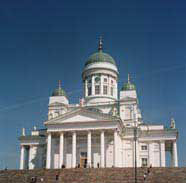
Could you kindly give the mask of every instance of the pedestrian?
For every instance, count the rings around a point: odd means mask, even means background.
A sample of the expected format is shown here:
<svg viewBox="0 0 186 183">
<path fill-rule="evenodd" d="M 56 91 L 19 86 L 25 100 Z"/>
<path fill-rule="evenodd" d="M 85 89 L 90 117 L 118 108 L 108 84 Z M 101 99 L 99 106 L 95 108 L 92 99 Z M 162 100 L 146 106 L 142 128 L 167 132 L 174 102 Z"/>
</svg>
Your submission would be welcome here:
<svg viewBox="0 0 186 183">
<path fill-rule="evenodd" d="M 147 175 L 148 174 L 144 173 L 144 182 L 146 179 Z"/>
</svg>

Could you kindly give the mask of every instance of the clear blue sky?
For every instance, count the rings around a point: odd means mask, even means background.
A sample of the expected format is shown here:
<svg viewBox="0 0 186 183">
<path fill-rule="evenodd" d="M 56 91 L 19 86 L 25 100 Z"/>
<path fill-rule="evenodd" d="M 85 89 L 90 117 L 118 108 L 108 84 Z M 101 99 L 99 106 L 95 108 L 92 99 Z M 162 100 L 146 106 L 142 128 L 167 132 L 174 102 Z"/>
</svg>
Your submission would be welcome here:
<svg viewBox="0 0 186 183">
<path fill-rule="evenodd" d="M 115 0 L 111 1 L 105 0 L 87 0 L 81 1 L 63 0 L 59 1 L 55 0 L 31 0 L 9 0 L 0 2 L 0 86 L 0 167 L 17 168 L 19 164 L 19 143 L 18 138 L 21 133 L 21 128 L 25 127 L 27 132 L 35 125 L 43 128 L 42 124 L 47 116 L 48 97 L 57 85 L 57 80 L 61 79 L 63 86 L 67 92 L 71 103 L 78 102 L 82 94 L 82 90 L 81 73 L 85 62 L 89 55 L 97 50 L 98 37 L 102 34 L 104 41 L 104 51 L 110 53 L 116 61 L 120 72 L 119 88 L 127 79 L 127 74 L 131 73 L 132 79 L 137 86 L 139 100 L 145 122 L 156 123 L 161 123 L 169 127 L 171 116 L 174 116 L 179 133 L 178 149 L 179 151 L 179 163 L 182 167 L 186 165 L 186 132 L 186 111 L 186 20 L 186 4 L 184 1 L 166 0 L 151 0 L 145 1 L 141 0 L 132 1 L 134 0 Z"/>
</svg>

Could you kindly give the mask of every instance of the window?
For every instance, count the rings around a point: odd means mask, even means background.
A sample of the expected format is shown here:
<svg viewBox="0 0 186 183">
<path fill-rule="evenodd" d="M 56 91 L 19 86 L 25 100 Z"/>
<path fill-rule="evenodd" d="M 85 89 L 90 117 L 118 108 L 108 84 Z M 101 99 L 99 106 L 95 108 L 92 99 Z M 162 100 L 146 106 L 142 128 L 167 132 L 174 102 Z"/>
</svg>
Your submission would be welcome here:
<svg viewBox="0 0 186 183">
<path fill-rule="evenodd" d="M 90 87 L 88 87 L 88 95 L 89 97 L 92 93 L 92 88 Z"/>
<path fill-rule="evenodd" d="M 86 158 L 87 156 L 87 152 L 82 152 L 80 153 L 81 157 L 85 157 Z"/>
<path fill-rule="evenodd" d="M 100 77 L 96 77 L 95 79 L 95 83 L 99 83 L 100 81 Z"/>
<path fill-rule="evenodd" d="M 100 86 L 99 85 L 95 85 L 95 95 L 99 95 L 100 93 Z"/>
<path fill-rule="evenodd" d="M 111 84 L 113 84 L 113 80 L 111 80 Z"/>
<path fill-rule="evenodd" d="M 113 87 L 111 87 L 111 96 L 113 96 Z"/>
<path fill-rule="evenodd" d="M 107 95 L 108 91 L 107 93 L 108 89 L 108 88 L 105 84 L 103 87 L 103 94 L 106 95 Z"/>
<path fill-rule="evenodd" d="M 104 82 L 106 83 L 107 82 L 107 78 L 104 78 Z"/>
<path fill-rule="evenodd" d="M 142 164 L 141 165 L 142 167 L 146 167 L 147 165 L 147 158 L 142 158 L 141 160 Z"/>
<path fill-rule="evenodd" d="M 147 145 L 142 145 L 141 148 L 141 150 L 147 150 Z"/>
</svg>

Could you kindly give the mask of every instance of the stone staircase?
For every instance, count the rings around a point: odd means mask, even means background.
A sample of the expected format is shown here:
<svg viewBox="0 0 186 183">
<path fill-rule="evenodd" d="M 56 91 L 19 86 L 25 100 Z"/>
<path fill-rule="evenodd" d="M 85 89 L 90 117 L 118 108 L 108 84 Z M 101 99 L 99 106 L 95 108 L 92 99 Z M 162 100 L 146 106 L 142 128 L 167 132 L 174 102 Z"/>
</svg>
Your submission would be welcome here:
<svg viewBox="0 0 186 183">
<path fill-rule="evenodd" d="M 0 171 L 0 183 L 134 183 L 134 168 L 109 168 L 83 169 L 79 169 L 65 169 L 47 170 L 43 169 L 31 170 L 8 170 Z M 147 176 L 146 180 L 144 182 L 144 175 L 147 171 L 147 168 L 138 168 L 138 183 L 186 183 L 186 168 L 150 168 L 150 172 Z"/>
</svg>

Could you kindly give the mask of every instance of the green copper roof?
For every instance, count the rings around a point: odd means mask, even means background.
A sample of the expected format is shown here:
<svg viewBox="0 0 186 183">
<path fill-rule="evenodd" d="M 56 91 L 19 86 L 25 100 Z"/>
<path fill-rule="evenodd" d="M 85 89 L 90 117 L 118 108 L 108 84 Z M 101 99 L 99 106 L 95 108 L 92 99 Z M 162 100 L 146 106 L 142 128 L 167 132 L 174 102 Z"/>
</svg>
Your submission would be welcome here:
<svg viewBox="0 0 186 183">
<path fill-rule="evenodd" d="M 121 90 L 123 91 L 132 90 L 136 90 L 136 86 L 130 82 L 130 77 L 128 74 L 128 82 L 124 84 Z"/>
<path fill-rule="evenodd" d="M 99 62 L 108 62 L 112 64 L 116 65 L 115 61 L 109 54 L 105 53 L 101 50 L 103 50 L 103 47 L 102 38 L 100 38 L 99 43 L 98 52 L 95 53 L 90 56 L 86 62 L 85 65 L 86 66 L 89 64 Z"/>
<path fill-rule="evenodd" d="M 126 90 L 124 91 L 129 90 L 136 90 L 136 86 L 134 84 L 130 83 L 125 83 L 122 88 L 121 90 L 123 91 Z"/>
<path fill-rule="evenodd" d="M 52 96 L 66 96 L 66 93 L 63 89 L 59 88 L 57 89 L 55 89 L 52 94 Z"/>
<path fill-rule="evenodd" d="M 61 81 L 59 81 L 59 84 L 58 88 L 53 91 L 52 96 L 67 96 L 65 91 L 61 88 Z"/>
<path fill-rule="evenodd" d="M 88 64 L 99 62 L 108 62 L 112 64 L 116 65 L 115 60 L 108 54 L 101 51 L 99 51 L 95 53 L 90 56 L 85 64 L 86 67 Z"/>
</svg>

